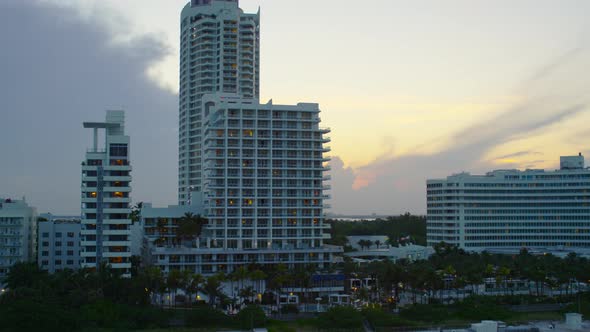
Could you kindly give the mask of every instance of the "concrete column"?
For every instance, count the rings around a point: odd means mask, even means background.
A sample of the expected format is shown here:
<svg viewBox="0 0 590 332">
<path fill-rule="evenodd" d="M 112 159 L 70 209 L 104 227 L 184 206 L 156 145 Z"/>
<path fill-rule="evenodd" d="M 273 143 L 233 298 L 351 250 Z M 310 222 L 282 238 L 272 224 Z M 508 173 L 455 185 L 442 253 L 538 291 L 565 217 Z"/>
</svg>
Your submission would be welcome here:
<svg viewBox="0 0 590 332">
<path fill-rule="evenodd" d="M 98 132 L 98 128 L 93 128 L 93 135 L 94 133 L 93 142 L 93 151 L 96 152 L 97 150 Z"/>
</svg>

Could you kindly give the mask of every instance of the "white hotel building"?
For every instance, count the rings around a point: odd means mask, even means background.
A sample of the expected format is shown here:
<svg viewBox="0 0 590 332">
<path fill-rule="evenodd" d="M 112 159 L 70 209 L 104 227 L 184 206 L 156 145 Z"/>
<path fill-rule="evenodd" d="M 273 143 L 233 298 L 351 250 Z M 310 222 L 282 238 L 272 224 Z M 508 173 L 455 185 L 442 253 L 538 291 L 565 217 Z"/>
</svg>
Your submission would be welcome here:
<svg viewBox="0 0 590 332">
<path fill-rule="evenodd" d="M 584 167 L 584 159 L 581 154 L 577 156 L 561 157 L 561 168 L 555 171 L 531 170 L 522 171 L 514 170 L 498 170 L 482 175 L 472 175 L 465 173 L 450 176 L 445 179 L 427 180 L 427 234 L 428 246 L 444 241 L 472 251 L 493 250 L 517 251 L 521 248 L 535 249 L 584 251 L 590 248 L 590 169 Z"/>
<path fill-rule="evenodd" d="M 125 275 L 129 275 L 131 251 L 130 211 L 131 169 L 129 162 L 129 137 L 124 134 L 124 111 L 107 111 L 106 122 L 85 122 L 83 127 L 93 129 L 94 134 L 93 147 L 87 151 L 85 160 L 82 164 L 82 203 L 81 254 L 81 267 L 86 268 L 97 268 L 100 262 L 105 262 L 114 269 L 118 269 Z M 104 130 L 105 146 L 98 147 L 98 130 Z"/>
<path fill-rule="evenodd" d="M 262 265 L 283 263 L 292 268 L 298 265 L 316 265 L 319 269 L 326 268 L 333 260 L 333 253 L 342 253 L 342 248 L 323 245 L 330 225 L 324 224 L 324 212 L 328 195 L 326 158 L 329 129 L 320 128 L 319 104 L 276 105 L 271 102 L 259 104 L 259 14 L 245 14 L 238 6 L 238 0 L 193 0 L 181 11 L 180 91 L 179 112 L 179 204 L 208 219 L 200 238 L 190 245 L 174 243 L 165 235 L 175 231 L 175 224 L 185 211 L 179 207 L 142 209 L 142 219 L 150 246 L 151 262 L 166 271 L 173 268 L 190 270 L 204 274 L 230 272 L 239 266 L 254 262 Z"/>
</svg>

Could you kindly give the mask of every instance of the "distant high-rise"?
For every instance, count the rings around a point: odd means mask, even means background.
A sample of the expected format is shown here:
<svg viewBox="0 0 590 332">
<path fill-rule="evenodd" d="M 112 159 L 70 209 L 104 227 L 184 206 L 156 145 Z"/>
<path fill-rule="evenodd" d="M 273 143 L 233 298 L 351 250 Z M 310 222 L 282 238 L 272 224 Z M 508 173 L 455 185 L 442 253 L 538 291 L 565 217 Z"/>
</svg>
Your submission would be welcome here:
<svg viewBox="0 0 590 332">
<path fill-rule="evenodd" d="M 129 137 L 124 134 L 124 111 L 107 111 L 106 122 L 84 122 L 84 128 L 91 128 L 94 132 L 93 147 L 87 151 L 85 160 L 82 164 L 82 210 L 81 251 L 82 267 L 95 268 L 103 261 L 115 269 L 121 270 L 124 275 L 129 275 L 131 251 L 130 227 L 131 223 L 130 217 L 131 167 L 129 161 Z M 105 147 L 98 147 L 98 132 L 104 128 Z"/>
<path fill-rule="evenodd" d="M 232 93 L 248 99 L 259 99 L 259 14 L 245 14 L 238 6 L 238 1 L 193 0 L 186 5 L 181 14 L 180 47 L 179 133 L 179 184 L 178 200 L 181 205 L 187 204 L 191 199 L 192 192 L 199 194 L 202 190 L 202 146 L 203 134 L 202 130 L 203 112 L 202 98 L 204 94 L 219 93 Z"/>
<path fill-rule="evenodd" d="M 578 250 L 582 248 L 590 249 L 590 170 L 584 167 L 584 159 L 581 155 L 561 157 L 561 169 L 549 172 L 542 170 L 496 170 L 483 175 L 458 174 L 441 179 L 427 181 L 427 238 L 429 246 L 443 241 L 470 250 L 477 251 L 499 249 L 516 252 L 521 248 L 554 250 L 559 249 Z"/>
</svg>

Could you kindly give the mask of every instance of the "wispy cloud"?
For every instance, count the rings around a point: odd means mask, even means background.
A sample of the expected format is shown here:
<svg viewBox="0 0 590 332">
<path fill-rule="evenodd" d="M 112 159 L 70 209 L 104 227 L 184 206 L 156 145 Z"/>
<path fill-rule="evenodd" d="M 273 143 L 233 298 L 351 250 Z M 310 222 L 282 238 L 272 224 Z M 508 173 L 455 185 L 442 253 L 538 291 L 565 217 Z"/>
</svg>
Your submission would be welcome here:
<svg viewBox="0 0 590 332">
<path fill-rule="evenodd" d="M 494 160 L 505 159 L 519 157 L 530 155 L 542 155 L 543 153 L 541 152 L 529 150 L 525 151 L 521 151 L 509 154 L 504 155 L 494 158 Z"/>
<path fill-rule="evenodd" d="M 495 167 L 498 160 L 505 160 L 505 166 L 533 168 L 539 160 L 526 161 L 520 164 L 516 159 L 520 157 L 547 154 L 537 149 L 523 149 L 486 160 L 485 156 L 496 147 L 536 134 L 541 134 L 572 119 L 588 114 L 590 97 L 588 90 L 577 86 L 553 86 L 555 80 L 567 80 L 572 71 L 584 72 L 588 67 L 588 48 L 579 47 L 565 53 L 549 64 L 541 68 L 527 80 L 525 85 L 517 92 L 527 97 L 522 102 L 492 118 L 461 130 L 446 140 L 448 143 L 433 154 L 409 155 L 394 157 L 383 157 L 356 169 L 343 169 L 333 168 L 333 211 L 339 213 L 400 213 L 408 210 L 419 213 L 425 212 L 425 182 L 427 178 L 437 178 L 463 171 L 485 172 Z M 430 144 L 440 145 L 440 139 Z M 558 155 L 550 158 L 557 159 Z"/>
</svg>

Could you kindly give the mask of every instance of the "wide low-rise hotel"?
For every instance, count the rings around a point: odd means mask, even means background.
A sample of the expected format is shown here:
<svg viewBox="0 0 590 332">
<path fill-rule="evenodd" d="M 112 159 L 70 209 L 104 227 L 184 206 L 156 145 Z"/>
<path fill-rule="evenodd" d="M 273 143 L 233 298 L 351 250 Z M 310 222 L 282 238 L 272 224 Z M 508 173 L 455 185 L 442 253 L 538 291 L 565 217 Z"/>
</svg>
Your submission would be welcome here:
<svg viewBox="0 0 590 332">
<path fill-rule="evenodd" d="M 536 170 L 496 170 L 483 175 L 472 175 L 468 173 L 460 173 L 446 178 L 427 181 L 427 235 L 428 245 L 434 245 L 442 241 L 470 250 L 477 251 L 496 249 L 517 251 L 521 248 L 536 249 L 584 251 L 584 247 L 590 249 L 590 169 L 584 167 L 584 158 L 581 154 L 577 156 L 561 157 L 561 165 L 559 170 L 552 171 Z"/>
</svg>

